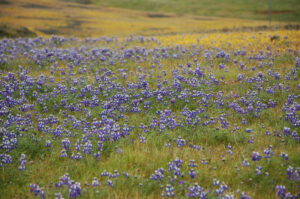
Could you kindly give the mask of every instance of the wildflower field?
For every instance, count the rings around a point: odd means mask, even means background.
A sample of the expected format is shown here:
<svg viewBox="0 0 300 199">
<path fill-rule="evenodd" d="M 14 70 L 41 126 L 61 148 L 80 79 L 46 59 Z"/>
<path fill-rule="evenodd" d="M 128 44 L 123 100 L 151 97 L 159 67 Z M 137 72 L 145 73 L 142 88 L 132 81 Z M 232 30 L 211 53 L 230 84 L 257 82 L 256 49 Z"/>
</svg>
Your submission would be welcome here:
<svg viewBox="0 0 300 199">
<path fill-rule="evenodd" d="M 72 28 L 55 27 L 62 31 L 60 36 L 51 36 L 39 31 L 33 20 L 23 20 L 37 36 L 30 38 L 1 38 L 0 43 L 0 198 L 196 198 L 257 199 L 286 198 L 300 198 L 300 188 L 300 31 L 281 28 L 256 31 L 215 31 L 210 24 L 218 21 L 217 30 L 237 28 L 242 25 L 225 25 L 233 21 L 249 22 L 254 27 L 265 25 L 265 21 L 234 19 L 216 19 L 206 26 L 197 25 L 192 16 L 187 16 L 183 19 L 148 19 L 142 17 L 129 20 L 133 16 L 112 9 L 121 18 L 137 27 L 131 36 L 122 25 L 104 33 L 118 36 L 95 36 L 97 32 L 81 29 L 78 37 L 68 36 Z M 168 31 L 144 30 L 141 24 L 165 27 L 172 21 L 178 21 Z M 13 25 L 15 15 L 0 16 L 0 22 Z M 7 3 L 6 13 L 14 13 L 14 7 Z M 182 33 L 180 27 L 186 20 L 188 31 Z M 284 21 L 274 23 L 280 27 L 287 25 Z M 196 26 L 202 28 L 200 32 L 194 31 Z M 80 25 L 92 25 L 92 21 Z M 19 0 L 24 3 L 33 0 Z M 48 27 L 55 24 L 43 24 Z M 146 35 L 138 36 L 144 31 Z M 62 15 L 59 22 L 65 19 Z"/>
</svg>

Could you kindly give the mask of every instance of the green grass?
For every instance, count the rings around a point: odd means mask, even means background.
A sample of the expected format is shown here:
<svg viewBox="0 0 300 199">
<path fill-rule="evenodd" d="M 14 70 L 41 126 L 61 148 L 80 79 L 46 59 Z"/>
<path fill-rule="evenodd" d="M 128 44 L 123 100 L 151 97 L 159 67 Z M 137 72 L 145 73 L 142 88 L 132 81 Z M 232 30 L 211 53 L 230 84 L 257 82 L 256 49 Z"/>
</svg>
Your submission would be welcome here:
<svg viewBox="0 0 300 199">
<path fill-rule="evenodd" d="M 214 68 L 212 70 L 217 79 L 224 75 L 224 81 L 228 82 L 236 79 L 237 75 L 242 72 L 252 77 L 257 75 L 258 71 L 262 70 L 268 80 L 262 84 L 263 90 L 258 94 L 263 103 L 267 103 L 270 98 L 278 102 L 278 108 L 262 110 L 262 118 L 257 118 L 252 114 L 239 115 L 225 104 L 223 109 L 219 109 L 210 101 L 208 105 L 208 111 L 200 115 L 202 122 L 208 120 L 205 116 L 215 118 L 224 112 L 231 115 L 227 118 L 231 129 L 221 129 L 219 123 L 205 127 L 200 124 L 195 128 L 186 126 L 182 128 L 168 129 L 162 133 L 152 130 L 145 134 L 138 127 L 141 122 L 148 125 L 157 111 L 167 108 L 161 103 L 157 103 L 155 96 L 147 99 L 153 103 L 152 108 L 147 115 L 143 110 L 141 114 L 124 113 L 129 118 L 119 120 L 120 125 L 127 119 L 129 124 L 135 126 L 130 136 L 117 142 L 105 142 L 100 162 L 94 159 L 92 155 L 84 155 L 81 161 L 74 161 L 60 157 L 61 147 L 61 141 L 46 133 L 41 133 L 36 130 L 29 130 L 23 137 L 19 138 L 18 148 L 11 153 L 14 159 L 14 163 L 0 169 L 0 198 L 34 198 L 28 187 L 30 183 L 36 183 L 45 190 L 48 198 L 53 198 L 55 193 L 61 192 L 67 198 L 68 192 L 67 188 L 55 189 L 55 183 L 66 173 L 70 174 L 71 179 L 81 183 L 82 189 L 82 198 L 159 198 L 161 194 L 161 187 L 169 183 L 169 179 L 165 179 L 161 182 L 152 181 L 148 178 L 160 167 L 165 168 L 168 177 L 168 163 L 177 157 L 185 161 L 182 171 L 186 174 L 182 179 L 188 184 L 184 185 L 175 183 L 176 195 L 182 198 L 188 193 L 184 187 L 195 182 L 206 189 L 213 189 L 212 182 L 214 178 L 224 182 L 229 186 L 232 193 L 238 189 L 246 192 L 254 198 L 275 198 L 275 185 L 281 184 L 285 185 L 289 191 L 295 194 L 297 190 L 297 184 L 287 179 L 286 174 L 286 165 L 300 166 L 299 149 L 299 144 L 291 138 L 279 138 L 275 136 L 264 136 L 265 130 L 281 130 L 285 125 L 294 129 L 288 121 L 278 119 L 285 113 L 277 114 L 289 94 L 299 92 L 294 89 L 299 82 L 290 80 L 291 92 L 277 92 L 273 95 L 268 94 L 264 91 L 267 87 L 285 81 L 284 77 L 294 65 L 295 55 L 291 54 L 275 57 L 274 68 L 282 75 L 279 81 L 266 75 L 269 67 L 265 67 L 256 71 L 242 71 L 237 67 L 226 63 L 229 68 L 230 73 L 225 73 L 217 67 L 219 63 L 224 63 L 223 59 L 213 59 Z M 57 110 L 52 109 L 55 103 L 59 104 L 62 99 L 67 98 L 69 103 L 77 103 L 85 98 L 75 96 L 88 84 L 98 85 L 94 80 L 95 70 L 88 68 L 88 74 L 76 75 L 88 79 L 86 83 L 75 85 L 78 89 L 77 94 L 59 95 L 54 99 L 45 103 L 49 110 L 47 113 L 43 113 L 43 106 L 36 103 L 35 107 L 42 120 L 53 113 L 61 122 L 65 119 L 64 114 L 65 109 Z M 183 89 L 197 89 L 206 93 L 223 91 L 225 96 L 230 96 L 226 101 L 231 102 L 236 100 L 229 95 L 231 91 L 243 95 L 255 85 L 243 82 L 232 86 L 226 84 L 218 86 L 212 86 L 210 92 L 206 86 L 194 88 L 185 83 L 182 84 Z M 172 82 L 171 71 L 181 63 L 185 66 L 195 58 L 186 53 L 182 58 L 174 61 L 170 59 L 161 60 L 162 69 L 153 69 L 153 78 L 147 77 L 151 88 L 155 88 L 157 75 L 161 75 L 161 70 L 167 71 L 167 76 L 161 79 L 169 79 L 169 86 Z M 14 72 L 18 75 L 18 65 L 30 66 L 31 71 L 30 76 L 38 78 L 40 73 L 49 74 L 49 69 L 53 63 L 46 61 L 44 66 L 40 70 L 37 64 L 20 60 L 15 60 L 1 68 L 5 72 Z M 116 82 L 125 85 L 120 74 L 115 71 L 119 68 L 127 68 L 135 74 L 129 77 L 130 81 L 137 81 L 137 66 L 143 68 L 147 66 L 149 70 L 152 56 L 149 61 L 142 63 L 137 63 L 130 61 L 126 64 L 119 64 L 112 66 L 106 64 L 95 64 L 95 69 L 106 67 L 114 71 L 117 78 Z M 124 176 L 114 179 L 115 188 L 113 189 L 106 185 L 107 177 L 100 177 L 102 170 L 112 172 L 117 169 L 121 175 L 124 170 L 132 176 L 127 181 Z M 196 100 L 190 99 L 190 103 L 177 99 L 176 104 L 168 106 L 177 116 L 185 106 L 192 111 L 204 105 L 197 105 Z M 72 78 L 63 81 L 59 70 L 55 70 L 54 75 L 57 81 L 41 88 L 43 95 L 51 93 L 58 83 L 64 83 L 68 88 L 72 86 Z M 269 145 L 273 145 L 275 154 L 270 161 L 263 158 L 260 162 L 251 162 L 251 156 L 253 151 L 263 152 Z M 86 118 L 86 114 L 73 112 L 66 110 L 68 114 L 91 123 L 94 118 L 100 119 L 100 114 L 103 109 L 99 108 L 87 108 L 92 114 L 91 118 Z M 73 137 L 68 137 L 72 143 L 72 151 L 68 152 L 70 157 L 76 140 L 82 138 L 82 130 L 73 130 L 71 120 L 64 127 L 72 130 Z M 188 175 L 188 161 L 194 158 L 198 165 L 197 169 L 198 174 L 197 179 L 191 180 Z M 201 145 L 201 150 L 193 150 L 189 146 L 178 148 L 175 143 L 179 135 L 189 144 Z M 18 171 L 18 159 L 22 153 L 26 153 L 28 162 L 25 172 Z M 198 60 L 207 75 L 209 69 L 207 60 L 202 56 L 203 51 L 201 51 Z M 250 61 L 245 57 L 238 56 L 239 61 L 243 61 L 248 67 L 260 64 L 260 61 Z M 31 94 L 38 88 L 34 87 L 29 89 L 26 97 L 31 104 L 38 99 Z M 84 185 L 87 181 L 90 185 L 93 177 L 97 177 L 101 182 L 101 186 L 97 188 Z M 288 164 L 280 157 L 280 152 L 288 152 L 290 159 Z M 148 139 L 145 144 L 139 143 L 138 134 L 140 133 Z M 241 163 L 245 157 L 251 163 L 251 167 L 242 167 Z M 263 175 L 256 175 L 255 166 L 263 166 Z M 50 150 L 46 149 L 45 143 L 48 139 L 54 141 Z M 24 114 L 17 107 L 11 111 L 13 115 Z M 68 64 L 58 60 L 58 67 L 66 69 Z M 227 154 L 229 143 L 233 148 L 233 156 Z M 119 48 L 120 43 L 112 43 L 110 47 L 114 50 Z M 98 95 L 100 102 L 108 99 L 102 93 Z M 235 123 L 241 128 L 237 131 L 232 133 L 232 128 Z M 240 124 L 243 116 L 248 121 L 247 125 Z M 273 42 L 274 54 L 280 46 Z M 253 128 L 253 133 L 245 133 L 245 128 Z M 203 157 L 208 161 L 208 165 L 200 164 Z M 252 137 L 256 140 L 252 145 L 247 142 Z M 164 147 L 169 141 L 173 145 L 169 148 Z M 216 198 L 215 193 L 211 193 L 208 198 Z M 92 140 L 95 152 L 96 139 Z M 12 126 L 9 130 L 14 131 L 17 126 Z M 222 155 L 226 155 L 226 160 L 222 162 Z M 54 124 L 50 129 L 54 129 L 58 126 Z M 104 46 L 103 42 L 94 45 Z M 83 66 L 79 66 L 74 72 L 78 71 Z M 263 123 L 267 129 L 260 128 Z M 36 116 L 33 126 L 37 125 Z M 8 116 L 4 116 L 1 120 L 6 120 Z M 270 177 L 264 174 L 269 171 Z M 228 52 L 234 51 L 229 47 Z M 62 48 L 69 48 L 68 44 Z M 187 72 L 186 77 L 191 77 Z M 131 45 L 141 45 L 135 43 Z M 236 171 L 241 168 L 241 172 Z"/>
<path fill-rule="evenodd" d="M 104 6 L 124 8 L 138 10 L 142 10 L 152 12 L 166 13 L 187 14 L 202 16 L 209 16 L 228 17 L 248 19 L 253 19 L 268 20 L 269 18 L 268 14 L 269 4 L 270 0 L 262 0 L 258 1 L 248 0 L 91 0 L 89 1 L 97 5 Z M 281 21 L 300 21 L 300 4 L 298 0 L 272 0 L 272 7 L 273 11 L 272 20 Z"/>
</svg>

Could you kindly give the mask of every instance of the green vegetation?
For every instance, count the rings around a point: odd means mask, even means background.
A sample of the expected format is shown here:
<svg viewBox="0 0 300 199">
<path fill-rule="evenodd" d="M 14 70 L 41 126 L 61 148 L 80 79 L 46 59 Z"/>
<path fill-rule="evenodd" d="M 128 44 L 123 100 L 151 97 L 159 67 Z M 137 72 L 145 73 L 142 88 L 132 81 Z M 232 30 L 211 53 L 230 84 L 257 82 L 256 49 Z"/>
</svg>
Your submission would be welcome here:
<svg viewBox="0 0 300 199">
<path fill-rule="evenodd" d="M 64 198 L 149 198 L 153 199 L 162 198 L 170 183 L 174 189 L 174 198 L 188 198 L 195 183 L 201 186 L 195 193 L 208 193 L 208 199 L 223 198 L 245 198 L 244 193 L 256 199 L 288 198 L 288 192 L 298 199 L 300 176 L 299 135 L 300 119 L 300 75 L 299 26 L 300 17 L 298 0 L 273 0 L 273 20 L 279 20 L 268 27 L 268 12 L 269 0 L 113 0 L 0 0 L 0 39 L 0 70 L 0 199 L 14 198 L 21 199 L 53 198 L 60 194 Z M 162 168 L 163 177 L 153 175 Z M 73 196 L 72 193 L 79 183 L 79 189 Z M 70 180 L 61 179 L 69 175 Z"/>
<path fill-rule="evenodd" d="M 268 20 L 269 0 L 262 0 L 258 1 L 250 0 L 90 0 L 94 3 L 101 6 L 117 7 L 130 9 L 164 13 L 188 14 L 202 16 L 209 16 L 228 17 L 249 19 L 253 19 Z M 272 20 L 283 21 L 300 21 L 300 4 L 299 0 L 273 0 L 272 5 L 273 11 Z"/>
</svg>

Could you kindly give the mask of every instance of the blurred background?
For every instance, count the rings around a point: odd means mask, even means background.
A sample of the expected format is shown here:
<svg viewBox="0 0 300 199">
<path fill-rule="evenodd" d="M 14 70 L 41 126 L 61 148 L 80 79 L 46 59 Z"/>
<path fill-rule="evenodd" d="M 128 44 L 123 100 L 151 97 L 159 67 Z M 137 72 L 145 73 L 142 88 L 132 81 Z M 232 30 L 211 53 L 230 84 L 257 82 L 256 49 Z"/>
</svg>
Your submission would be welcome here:
<svg viewBox="0 0 300 199">
<path fill-rule="evenodd" d="M 186 0 L 0 0 L 0 37 L 26 37 L 60 35 L 65 36 L 88 37 L 108 36 L 145 35 L 156 35 L 226 31 L 240 31 L 274 29 L 299 29 L 300 15 L 300 0 Z M 272 8 L 271 17 L 272 23 L 269 22 L 270 16 L 270 4 Z"/>
</svg>

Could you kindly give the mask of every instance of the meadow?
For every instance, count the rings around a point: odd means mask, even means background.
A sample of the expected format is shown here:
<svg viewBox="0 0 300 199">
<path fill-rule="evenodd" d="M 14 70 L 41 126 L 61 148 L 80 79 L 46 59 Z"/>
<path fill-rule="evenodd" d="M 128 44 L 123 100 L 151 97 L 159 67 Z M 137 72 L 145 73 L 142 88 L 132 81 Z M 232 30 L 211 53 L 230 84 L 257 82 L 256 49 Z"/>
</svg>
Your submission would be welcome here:
<svg viewBox="0 0 300 199">
<path fill-rule="evenodd" d="M 115 7 L 154 12 L 167 13 L 175 13 L 180 15 L 189 14 L 197 16 L 204 16 L 225 17 L 236 18 L 251 19 L 268 20 L 270 0 L 262 0 L 258 1 L 248 0 L 184 0 L 186 1 L 178 0 L 109 0 L 69 0 L 67 1 L 79 2 L 87 4 L 93 4 L 103 6 Z M 271 4 L 273 11 L 273 20 L 278 21 L 299 21 L 300 17 L 300 5 L 298 0 L 272 0 Z"/>
<path fill-rule="evenodd" d="M 282 29 L 299 29 L 299 24 L 300 18 L 297 14 L 300 9 L 296 3 L 292 4 L 296 14 L 291 20 L 276 20 L 278 16 L 289 18 L 291 13 L 287 12 L 273 14 L 273 20 L 270 27 L 267 14 L 261 18 L 252 16 L 261 16 L 258 14 L 254 14 L 246 19 L 240 17 L 216 15 L 195 15 L 187 10 L 185 15 L 176 12 L 175 10 L 170 10 L 170 13 L 164 12 L 169 10 L 153 10 L 150 12 L 132 7 L 134 10 L 130 10 L 125 6 L 112 4 L 114 1 L 106 1 L 111 3 L 99 6 L 95 6 L 96 2 L 93 4 L 79 4 L 72 1 L 52 0 L 0 0 L 0 37 L 35 37 L 39 36 L 48 37 L 52 35 L 58 35 L 68 37 L 72 36 L 84 38 L 85 37 L 114 36 L 122 37 L 132 35 L 154 36 L 198 33 L 250 31 L 275 30 Z M 244 8 L 240 8 L 239 12 L 243 12 L 245 16 Z M 184 4 L 187 5 L 199 5 L 198 4 Z M 208 9 L 208 5 L 202 7 Z M 132 5 L 128 3 L 123 5 Z M 185 8 L 184 5 L 179 7 Z M 174 9 L 176 7 L 169 6 Z"/>
<path fill-rule="evenodd" d="M 18 0 L 1 2 L 0 22 L 5 25 L 6 36 L 0 40 L 0 198 L 202 198 L 251 199 L 300 198 L 300 138 L 299 134 L 300 120 L 300 33 L 297 22 L 277 21 L 268 26 L 268 22 L 255 17 L 251 19 L 203 17 L 192 12 L 181 17 L 173 10 L 162 7 L 158 10 L 134 11 L 115 5 L 116 1 L 110 1 L 112 7 L 96 7 L 109 1 L 91 1 L 89 5 L 68 1 L 49 1 Z M 25 27 L 32 35 L 20 37 L 19 27 Z M 6 32 L 11 27 L 12 33 Z"/>
</svg>

